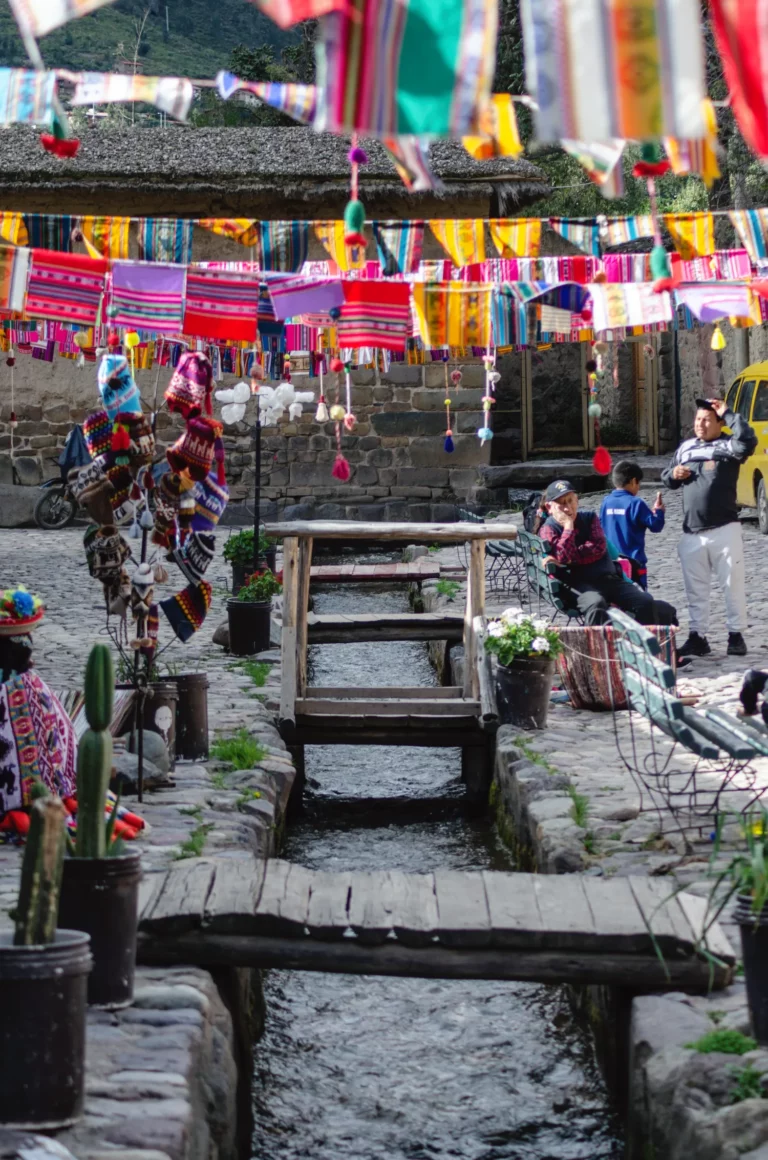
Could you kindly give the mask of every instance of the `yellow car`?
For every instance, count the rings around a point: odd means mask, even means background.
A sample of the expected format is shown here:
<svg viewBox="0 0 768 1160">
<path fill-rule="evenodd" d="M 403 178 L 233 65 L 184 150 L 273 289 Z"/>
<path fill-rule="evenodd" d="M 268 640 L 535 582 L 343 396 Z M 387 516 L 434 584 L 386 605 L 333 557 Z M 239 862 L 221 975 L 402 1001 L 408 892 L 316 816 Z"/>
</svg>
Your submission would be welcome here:
<svg viewBox="0 0 768 1160">
<path fill-rule="evenodd" d="M 741 466 L 737 490 L 737 501 L 741 506 L 756 508 L 760 531 L 768 536 L 768 361 L 751 365 L 743 370 L 728 390 L 726 400 L 730 409 L 743 416 L 753 428 L 759 440 L 754 454 Z"/>
</svg>

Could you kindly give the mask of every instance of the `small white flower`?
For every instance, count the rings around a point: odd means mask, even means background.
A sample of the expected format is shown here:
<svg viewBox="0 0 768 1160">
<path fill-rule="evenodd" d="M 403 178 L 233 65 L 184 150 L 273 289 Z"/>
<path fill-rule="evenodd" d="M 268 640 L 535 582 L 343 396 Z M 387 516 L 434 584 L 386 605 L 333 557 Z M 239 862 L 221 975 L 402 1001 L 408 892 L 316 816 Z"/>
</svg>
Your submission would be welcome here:
<svg viewBox="0 0 768 1160">
<path fill-rule="evenodd" d="M 533 628 L 539 633 L 545 632 L 550 626 L 549 622 L 545 619 L 541 618 L 532 619 Z"/>
<path fill-rule="evenodd" d="M 549 641 L 544 636 L 538 636 L 532 641 L 531 648 L 533 652 L 540 653 L 548 652 L 550 647 Z"/>
<path fill-rule="evenodd" d="M 488 626 L 487 633 L 489 637 L 500 638 L 505 635 L 505 626 L 499 621 L 493 621 Z"/>
<path fill-rule="evenodd" d="M 527 620 L 526 615 L 521 608 L 510 607 L 502 612 L 501 616 L 501 620 L 510 624 L 519 624 Z"/>
</svg>

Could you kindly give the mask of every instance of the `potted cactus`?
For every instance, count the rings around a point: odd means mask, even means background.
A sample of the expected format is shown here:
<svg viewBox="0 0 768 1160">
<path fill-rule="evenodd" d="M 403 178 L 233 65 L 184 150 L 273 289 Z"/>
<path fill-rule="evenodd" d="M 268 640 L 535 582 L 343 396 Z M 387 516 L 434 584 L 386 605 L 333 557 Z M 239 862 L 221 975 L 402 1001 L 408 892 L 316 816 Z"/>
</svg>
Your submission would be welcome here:
<svg viewBox="0 0 768 1160">
<path fill-rule="evenodd" d="M 114 673 L 109 649 L 104 645 L 95 645 L 89 656 L 85 679 L 85 711 L 89 727 L 79 744 L 77 778 L 77 833 L 69 857 L 65 859 L 59 917 L 61 925 L 90 934 L 94 965 L 88 986 L 88 1004 L 108 1009 L 116 1009 L 130 1005 L 133 997 L 138 915 L 138 892 L 141 875 L 139 852 L 125 853 L 122 841 L 114 837 L 117 803 L 105 820 L 105 807 L 112 767 L 112 739 L 110 731 L 114 693 Z"/>
<path fill-rule="evenodd" d="M 4 1003 L 3 1018 L 0 1022 L 0 1067 L 4 1079 L 0 1087 L 0 1123 L 9 1127 L 55 1129 L 74 1124 L 82 1116 L 84 1097 L 84 1068 L 87 976 L 91 963 L 87 934 L 57 928 L 57 915 L 65 845 L 65 809 L 60 799 L 47 796 L 34 801 L 25 851 L 13 934 L 0 933 L 0 980 Z"/>
<path fill-rule="evenodd" d="M 229 628 L 230 653 L 237 656 L 251 655 L 270 648 L 272 598 L 282 590 L 281 578 L 268 570 L 246 577 L 246 583 L 239 591 L 237 597 L 227 601 Z"/>
</svg>

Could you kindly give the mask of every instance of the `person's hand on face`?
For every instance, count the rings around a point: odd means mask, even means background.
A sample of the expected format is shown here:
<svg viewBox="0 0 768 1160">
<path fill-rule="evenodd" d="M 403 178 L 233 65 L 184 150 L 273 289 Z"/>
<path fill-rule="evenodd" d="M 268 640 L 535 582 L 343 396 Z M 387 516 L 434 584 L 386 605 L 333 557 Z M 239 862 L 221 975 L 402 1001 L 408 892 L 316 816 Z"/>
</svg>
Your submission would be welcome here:
<svg viewBox="0 0 768 1160">
<path fill-rule="evenodd" d="M 556 520 L 562 526 L 565 531 L 573 530 L 578 507 L 578 500 L 575 492 L 569 492 L 558 501 L 554 501 L 551 506 Z"/>
</svg>

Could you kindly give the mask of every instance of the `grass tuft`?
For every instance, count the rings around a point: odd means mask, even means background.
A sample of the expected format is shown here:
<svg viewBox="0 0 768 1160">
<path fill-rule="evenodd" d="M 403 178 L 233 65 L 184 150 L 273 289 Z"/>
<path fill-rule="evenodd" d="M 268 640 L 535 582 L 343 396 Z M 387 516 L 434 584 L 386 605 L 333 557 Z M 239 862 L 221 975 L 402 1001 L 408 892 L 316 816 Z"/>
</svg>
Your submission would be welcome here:
<svg viewBox="0 0 768 1160">
<path fill-rule="evenodd" d="M 589 800 L 585 795 L 578 793 L 576 789 L 573 785 L 569 785 L 568 792 L 572 800 L 571 815 L 576 825 L 582 827 L 586 827 L 589 811 Z"/>
<path fill-rule="evenodd" d="M 247 675 L 256 686 L 261 688 L 265 685 L 271 669 L 271 665 L 265 662 L 242 660 L 236 665 Z"/>
<path fill-rule="evenodd" d="M 736 1082 L 731 1090 L 731 1103 L 734 1104 L 756 1098 L 762 1099 L 766 1098 L 766 1093 L 762 1083 L 762 1073 L 750 1064 L 743 1068 L 732 1067 L 728 1070 Z"/>
<path fill-rule="evenodd" d="M 724 1028 L 719 1028 L 705 1034 L 698 1041 L 684 1045 L 688 1048 L 703 1054 L 718 1052 L 729 1054 L 743 1055 L 757 1048 L 757 1043 L 753 1038 L 743 1035 L 740 1031 Z"/>
<path fill-rule="evenodd" d="M 435 590 L 437 595 L 446 597 L 449 602 L 453 601 L 460 590 L 461 586 L 459 582 L 446 579 L 442 579 L 437 581 Z"/>
<path fill-rule="evenodd" d="M 180 846 L 179 853 L 175 855 L 175 860 L 181 860 L 193 857 L 198 857 L 202 855 L 209 831 L 214 828 L 212 823 L 200 824 L 191 832 L 189 836 Z"/>
<path fill-rule="evenodd" d="M 266 749 L 250 735 L 245 728 L 241 728 L 233 737 L 215 740 L 211 748 L 211 755 L 216 759 L 230 763 L 236 771 L 253 769 L 266 755 Z"/>
</svg>

